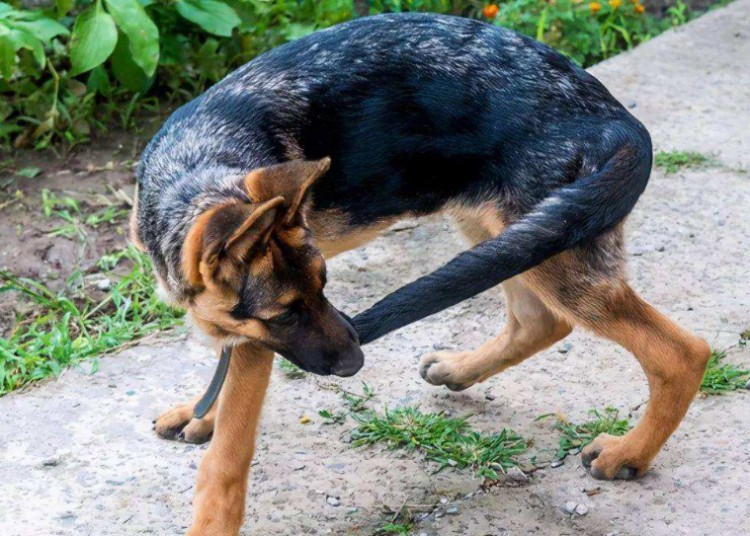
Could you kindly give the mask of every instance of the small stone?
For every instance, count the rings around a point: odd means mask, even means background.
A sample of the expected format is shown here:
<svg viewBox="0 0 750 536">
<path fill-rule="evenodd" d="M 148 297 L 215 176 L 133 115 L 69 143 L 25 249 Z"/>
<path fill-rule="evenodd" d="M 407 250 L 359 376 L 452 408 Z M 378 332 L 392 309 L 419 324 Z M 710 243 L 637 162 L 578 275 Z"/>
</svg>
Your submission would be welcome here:
<svg viewBox="0 0 750 536">
<path fill-rule="evenodd" d="M 488 393 L 485 395 L 485 399 L 489 401 L 493 401 L 496 399 L 495 395 L 491 394 L 492 393 Z"/>
<path fill-rule="evenodd" d="M 340 505 L 340 501 L 338 497 L 327 495 L 326 498 L 326 503 L 334 507 L 338 507 Z"/>
<path fill-rule="evenodd" d="M 458 465 L 457 462 L 451 459 L 448 459 L 447 461 L 448 465 L 452 467 L 456 467 Z"/>
<path fill-rule="evenodd" d="M 552 468 L 556 468 L 560 467 L 564 465 L 564 461 L 562 460 L 555 460 L 550 463 L 550 467 Z"/>
<path fill-rule="evenodd" d="M 584 504 L 578 504 L 575 509 L 575 513 L 581 516 L 585 516 L 589 512 L 589 508 Z"/>
<path fill-rule="evenodd" d="M 576 502 L 572 501 L 567 501 L 563 509 L 564 512 L 570 515 L 574 514 L 578 505 Z"/>
<path fill-rule="evenodd" d="M 293 471 L 298 471 L 302 470 L 306 468 L 306 466 L 304 463 L 300 462 L 294 462 L 291 467 Z"/>
<path fill-rule="evenodd" d="M 631 100 L 626 103 L 627 108 L 632 109 L 636 108 L 637 106 L 637 102 L 633 100 Z"/>
<path fill-rule="evenodd" d="M 559 353 L 564 354 L 568 353 L 572 348 L 572 344 L 570 342 L 566 341 L 559 345 L 557 349 Z"/>
<path fill-rule="evenodd" d="M 745 389 L 746 389 L 750 390 L 750 380 L 748 380 L 745 385 Z"/>
<path fill-rule="evenodd" d="M 95 283 L 97 289 L 103 291 L 107 291 L 111 289 L 112 283 L 107 277 L 96 282 L 96 285 Z"/>
<path fill-rule="evenodd" d="M 310 423 L 311 421 L 311 420 L 308 416 L 304 415 L 300 418 L 300 424 L 304 425 Z"/>
<path fill-rule="evenodd" d="M 513 480 L 517 482 L 529 482 L 529 477 L 518 467 L 511 467 L 507 472 L 507 476 Z"/>
<path fill-rule="evenodd" d="M 450 515 L 454 516 L 459 514 L 459 508 L 456 506 L 451 506 L 446 509 L 446 513 L 449 515 Z"/>
</svg>

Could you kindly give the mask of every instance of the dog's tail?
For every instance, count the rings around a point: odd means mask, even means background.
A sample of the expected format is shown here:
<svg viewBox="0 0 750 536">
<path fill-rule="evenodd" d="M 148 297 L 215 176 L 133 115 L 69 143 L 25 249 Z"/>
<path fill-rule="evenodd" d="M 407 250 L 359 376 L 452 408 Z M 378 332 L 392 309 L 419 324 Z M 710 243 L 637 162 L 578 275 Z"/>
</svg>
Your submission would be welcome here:
<svg viewBox="0 0 750 536">
<path fill-rule="evenodd" d="M 646 187 L 651 169 L 651 141 L 644 127 L 638 125 L 638 129 L 624 128 L 602 159 L 604 163 L 596 173 L 578 179 L 553 191 L 530 212 L 511 224 L 497 237 L 481 243 L 459 255 L 437 270 L 400 288 L 354 318 L 354 322 L 361 344 L 368 343 L 392 331 L 429 316 L 489 289 L 512 277 L 524 272 L 563 251 L 590 240 L 611 229 L 627 216 Z"/>
</svg>

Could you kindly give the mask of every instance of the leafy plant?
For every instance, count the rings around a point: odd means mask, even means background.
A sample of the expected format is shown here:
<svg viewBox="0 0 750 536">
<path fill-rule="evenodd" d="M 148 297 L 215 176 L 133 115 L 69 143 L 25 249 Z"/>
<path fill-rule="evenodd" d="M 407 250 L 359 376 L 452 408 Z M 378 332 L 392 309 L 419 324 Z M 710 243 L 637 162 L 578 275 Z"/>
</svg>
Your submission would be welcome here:
<svg viewBox="0 0 750 536">
<path fill-rule="evenodd" d="M 414 528 L 413 524 L 409 522 L 404 523 L 387 523 L 380 527 L 374 532 L 375 536 L 404 536 L 409 534 Z"/>
<path fill-rule="evenodd" d="M 169 308 L 158 299 L 153 283 L 150 264 L 144 255 L 130 247 L 108 257 L 102 265 L 113 268 L 123 260 L 131 264 L 130 271 L 120 278 L 114 272 L 108 275 L 117 281 L 104 298 L 98 301 L 84 294 L 79 273 L 73 275 L 68 286 L 61 292 L 54 292 L 40 283 L 29 279 L 17 277 L 8 272 L 0 272 L 0 293 L 13 292 L 30 307 L 30 312 L 20 315 L 8 336 L 0 339 L 0 395 L 34 381 L 53 375 L 59 375 L 63 368 L 117 349 L 131 341 L 158 330 L 169 328 L 182 323 L 183 312 Z"/>
<path fill-rule="evenodd" d="M 615 408 L 607 407 L 602 411 L 593 408 L 589 410 L 590 420 L 579 424 L 571 423 L 560 415 L 556 415 L 555 429 L 561 433 L 560 442 L 556 455 L 556 459 L 564 459 L 567 455 L 579 453 L 583 448 L 594 440 L 599 434 L 604 433 L 617 436 L 623 435 L 629 431 L 631 427 L 628 419 L 619 419 L 619 411 Z M 537 420 L 543 419 L 553 415 L 542 415 Z"/>
<path fill-rule="evenodd" d="M 282 372 L 286 378 L 294 380 L 299 379 L 305 378 L 307 375 L 307 373 L 296 365 L 286 359 L 279 357 L 277 361 L 279 367 Z"/>
<path fill-rule="evenodd" d="M 68 146 L 87 141 L 93 130 L 101 130 L 118 123 L 122 128 L 138 127 L 133 118 L 142 112 L 159 113 L 196 96 L 235 68 L 268 49 L 351 18 L 357 15 L 404 11 L 431 11 L 477 18 L 520 31 L 552 45 L 585 66 L 639 44 L 674 24 L 681 24 L 693 16 L 682 3 L 672 7 L 666 20 L 658 20 L 644 12 L 640 0 L 610 0 L 604 3 L 575 0 L 509 0 L 498 5 L 475 0 L 201 0 L 54 0 L 54 7 L 30 10 L 0 3 L 0 144 L 33 145 L 38 148 Z"/>
<path fill-rule="evenodd" d="M 663 169 L 666 174 L 672 174 L 684 169 L 691 169 L 701 167 L 711 163 L 711 159 L 705 155 L 695 152 L 673 151 L 666 152 L 661 151 L 656 153 L 654 161 L 655 165 Z"/>
<path fill-rule="evenodd" d="M 402 448 L 423 453 L 426 459 L 439 465 L 439 471 L 451 466 L 459 469 L 470 468 L 479 477 L 495 480 L 509 468 L 517 465 L 517 457 L 526 450 L 527 444 L 524 439 L 511 430 L 504 429 L 494 434 L 484 434 L 470 430 L 467 418 L 447 418 L 441 413 L 423 413 L 414 407 L 403 407 L 390 411 L 386 408 L 382 416 L 369 412 L 357 417 L 360 426 L 352 433 L 353 446 L 371 445 L 382 442 L 390 449 Z"/>
<path fill-rule="evenodd" d="M 727 356 L 726 351 L 712 350 L 711 356 L 708 363 L 700 388 L 701 392 L 707 395 L 719 395 L 745 388 L 747 383 L 750 378 L 750 371 L 728 363 L 723 363 Z"/>
</svg>

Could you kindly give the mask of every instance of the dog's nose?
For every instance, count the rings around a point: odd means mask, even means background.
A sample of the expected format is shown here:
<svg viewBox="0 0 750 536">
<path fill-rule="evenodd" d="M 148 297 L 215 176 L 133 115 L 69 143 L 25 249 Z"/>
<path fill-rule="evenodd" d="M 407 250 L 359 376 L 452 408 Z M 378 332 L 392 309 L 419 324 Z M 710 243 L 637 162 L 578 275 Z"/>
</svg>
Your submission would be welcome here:
<svg viewBox="0 0 750 536">
<path fill-rule="evenodd" d="M 341 377 L 350 377 L 356 374 L 361 369 L 364 364 L 364 355 L 362 351 L 359 347 L 354 348 L 351 353 L 351 354 L 340 360 L 334 366 L 332 371 L 334 375 Z"/>
</svg>

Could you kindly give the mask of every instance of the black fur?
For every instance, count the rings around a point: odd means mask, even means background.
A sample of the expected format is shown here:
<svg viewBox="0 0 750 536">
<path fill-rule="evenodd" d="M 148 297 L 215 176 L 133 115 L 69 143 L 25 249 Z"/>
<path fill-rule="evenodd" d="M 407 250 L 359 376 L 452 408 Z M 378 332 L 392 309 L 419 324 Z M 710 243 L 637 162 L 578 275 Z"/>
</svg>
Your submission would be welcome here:
<svg viewBox="0 0 750 536">
<path fill-rule="evenodd" d="M 351 227 L 365 226 L 394 216 L 431 214 L 451 203 L 467 205 L 492 200 L 512 224 L 501 236 L 464 253 L 439 270 L 393 293 L 354 320 L 363 343 L 481 292 L 563 250 L 599 235 L 626 217 L 645 186 L 652 165 L 649 134 L 596 79 L 553 50 L 525 36 L 473 20 L 425 14 L 393 14 L 355 20 L 269 51 L 235 72 L 200 97 L 177 111 L 145 150 L 139 170 L 141 238 L 172 291 L 179 296 L 187 291 L 179 265 L 181 244 L 192 220 L 210 205 L 228 197 L 246 198 L 240 180 L 251 169 L 295 158 L 332 158 L 331 170 L 313 187 L 313 210 L 335 209 L 348 217 Z"/>
</svg>

